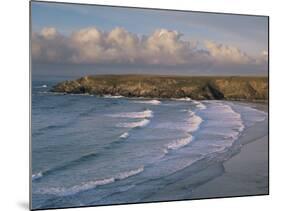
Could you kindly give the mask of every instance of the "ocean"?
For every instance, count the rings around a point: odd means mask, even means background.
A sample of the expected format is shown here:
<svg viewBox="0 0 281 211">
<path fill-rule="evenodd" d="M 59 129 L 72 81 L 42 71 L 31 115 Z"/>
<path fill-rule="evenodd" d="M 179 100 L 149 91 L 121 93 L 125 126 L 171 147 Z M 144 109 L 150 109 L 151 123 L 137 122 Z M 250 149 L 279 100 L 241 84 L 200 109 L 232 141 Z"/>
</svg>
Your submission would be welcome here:
<svg viewBox="0 0 281 211">
<path fill-rule="evenodd" d="M 48 92 L 51 87 L 65 78 L 50 79 L 41 77 L 33 79 L 32 84 L 32 208 L 36 209 L 130 203 L 157 201 L 172 199 L 188 199 L 192 194 L 192 190 L 201 184 L 221 175 L 224 170 L 221 164 L 239 152 L 242 146 L 239 139 L 243 131 L 264 120 L 268 117 L 266 112 L 255 109 L 251 104 L 221 101 L 196 101 L 188 98 L 178 99 L 161 99 L 127 98 L 120 96 L 110 96 L 74 95 Z M 155 199 L 154 195 L 169 185 L 175 184 L 183 179 L 189 181 L 171 193 L 163 193 Z M 212 169 L 206 174 L 202 174 L 198 178 L 198 172 L 202 172 L 208 168 Z"/>
</svg>

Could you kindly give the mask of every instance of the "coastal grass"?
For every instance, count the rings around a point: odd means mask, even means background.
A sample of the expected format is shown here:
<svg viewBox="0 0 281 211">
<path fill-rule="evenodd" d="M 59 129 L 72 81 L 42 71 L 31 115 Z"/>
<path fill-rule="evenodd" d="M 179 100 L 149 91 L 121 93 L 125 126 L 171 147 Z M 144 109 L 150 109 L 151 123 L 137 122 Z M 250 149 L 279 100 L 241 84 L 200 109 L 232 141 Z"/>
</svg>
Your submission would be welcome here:
<svg viewBox="0 0 281 211">
<path fill-rule="evenodd" d="M 87 76 L 71 81 L 65 81 L 58 84 L 51 91 L 70 93 L 86 93 L 100 95 L 108 94 L 113 95 L 122 95 L 128 97 L 140 97 L 163 98 L 175 98 L 188 97 L 200 100 L 206 99 L 247 100 L 268 100 L 268 77 L 264 76 L 196 76 L 150 75 L 146 74 L 142 75 L 127 74 L 129 75 L 97 75 Z"/>
</svg>

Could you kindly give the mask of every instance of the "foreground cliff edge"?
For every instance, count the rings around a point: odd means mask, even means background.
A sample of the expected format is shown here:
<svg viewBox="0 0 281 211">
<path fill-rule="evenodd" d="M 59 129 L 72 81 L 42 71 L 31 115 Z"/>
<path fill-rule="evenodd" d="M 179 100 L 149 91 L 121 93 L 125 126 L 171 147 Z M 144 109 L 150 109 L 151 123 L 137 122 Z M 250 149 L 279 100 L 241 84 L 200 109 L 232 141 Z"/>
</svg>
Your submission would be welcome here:
<svg viewBox="0 0 281 211">
<path fill-rule="evenodd" d="M 197 100 L 206 100 L 210 99 L 225 100 L 237 100 L 260 101 L 268 101 L 268 77 L 249 77 L 237 76 L 233 77 L 197 76 L 176 76 L 142 75 L 97 75 L 95 76 L 86 76 L 76 80 L 66 81 L 59 83 L 50 90 L 54 92 L 77 94 L 89 94 L 101 96 L 106 95 L 121 95 L 127 97 L 167 98 L 181 98 L 188 97 Z"/>
</svg>

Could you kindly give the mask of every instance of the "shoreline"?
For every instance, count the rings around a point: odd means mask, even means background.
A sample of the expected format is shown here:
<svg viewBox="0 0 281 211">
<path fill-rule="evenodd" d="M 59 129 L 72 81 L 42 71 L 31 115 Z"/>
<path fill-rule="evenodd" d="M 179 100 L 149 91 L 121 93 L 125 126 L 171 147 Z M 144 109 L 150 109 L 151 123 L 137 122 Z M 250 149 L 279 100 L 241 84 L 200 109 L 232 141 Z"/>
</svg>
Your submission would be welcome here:
<svg viewBox="0 0 281 211">
<path fill-rule="evenodd" d="M 223 163 L 224 170 L 223 174 L 206 183 L 195 188 L 192 192 L 190 199 L 225 197 L 245 196 L 260 195 L 269 195 L 268 164 L 268 127 L 268 117 L 263 122 L 259 123 L 247 129 L 237 141 L 242 145 L 240 152 L 231 157 L 231 158 Z M 268 105 L 259 105 L 255 104 L 255 108 L 268 113 Z"/>
<path fill-rule="evenodd" d="M 248 195 L 259 195 L 268 193 L 268 183 L 265 183 L 267 175 L 262 175 L 257 178 L 254 177 L 259 174 L 260 170 L 264 172 L 266 158 L 262 155 L 262 166 L 257 158 L 257 150 L 261 150 L 261 153 L 265 153 L 267 137 L 268 132 L 264 126 L 267 125 L 267 121 L 264 120 L 244 130 L 236 141 L 237 145 L 243 144 L 241 152 L 229 150 L 229 156 L 223 156 L 214 162 L 207 157 L 175 173 L 170 174 L 163 178 L 149 181 L 136 187 L 135 192 L 141 194 L 137 197 L 128 195 L 126 191 L 114 194 L 96 201 L 84 202 L 93 205 L 104 205 L 106 200 L 113 203 L 119 200 L 123 203 L 132 202 L 145 202 L 179 200 L 184 200 L 208 198 Z M 266 104 L 259 104 L 239 102 L 232 102 L 242 105 L 244 104 L 264 111 L 268 110 Z M 91 200 L 91 194 L 94 194 L 96 190 L 94 188 L 81 192 L 81 196 L 90 196 L 87 200 Z M 114 188 L 115 183 L 102 187 L 103 188 Z M 143 192 L 147 185 L 156 189 L 148 189 L 148 192 Z M 249 172 L 249 166 L 255 169 Z M 40 203 L 39 197 L 37 202 Z M 66 196 L 66 204 L 68 199 Z M 164 182 L 163 186 L 160 185 Z"/>
<path fill-rule="evenodd" d="M 182 97 L 176 98 L 172 97 L 168 98 L 150 97 L 138 97 L 132 96 L 112 95 L 98 95 L 86 93 L 73 93 L 61 92 L 57 92 L 50 90 L 46 92 L 44 92 L 48 94 L 61 95 L 65 95 L 84 96 L 93 96 L 98 98 L 121 99 L 119 98 L 130 99 L 134 99 L 153 100 L 182 100 L 187 99 L 199 101 L 206 101 L 206 99 L 192 99 L 188 97 Z M 269 103 L 269 101 L 267 100 L 260 100 L 238 99 L 208 99 L 211 101 L 223 101 L 241 103 L 250 103 L 259 105 L 263 105 L 267 106 Z"/>
<path fill-rule="evenodd" d="M 245 129 L 236 141 L 236 145 L 242 145 L 241 149 L 233 154 L 231 158 L 225 161 L 215 163 L 197 172 L 191 176 L 187 176 L 189 170 L 182 172 L 179 180 L 170 184 L 151 196 L 148 201 L 179 200 L 206 199 L 211 198 L 219 198 L 245 196 L 256 195 L 265 195 L 269 193 L 268 186 L 268 128 L 267 117 L 265 120 Z M 262 111 L 267 112 L 268 106 L 267 104 L 247 104 Z M 195 183 L 190 187 L 191 182 Z"/>
</svg>

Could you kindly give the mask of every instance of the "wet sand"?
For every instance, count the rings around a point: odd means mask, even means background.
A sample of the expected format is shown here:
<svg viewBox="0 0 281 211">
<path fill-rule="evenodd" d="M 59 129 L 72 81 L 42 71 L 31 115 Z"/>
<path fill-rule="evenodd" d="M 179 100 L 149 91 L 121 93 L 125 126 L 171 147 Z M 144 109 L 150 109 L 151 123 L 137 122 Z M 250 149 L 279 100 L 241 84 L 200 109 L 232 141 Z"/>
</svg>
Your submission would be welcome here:
<svg viewBox="0 0 281 211">
<path fill-rule="evenodd" d="M 243 146 L 240 153 L 237 154 L 227 161 L 223 163 L 224 173 L 220 176 L 204 184 L 197 187 L 193 190 L 190 198 L 199 198 L 222 197 L 230 196 L 253 195 L 261 195 L 269 193 L 268 180 L 268 126 L 268 118 L 266 120 L 253 126 L 244 132 L 239 141 Z M 267 106 L 263 105 L 256 105 L 255 108 L 265 111 L 267 111 Z"/>
<path fill-rule="evenodd" d="M 241 150 L 239 151 L 227 161 L 223 162 L 214 163 L 199 171 L 190 176 L 184 176 L 189 174 L 182 171 L 183 175 L 177 182 L 173 183 L 158 191 L 146 200 L 151 201 L 160 201 L 179 200 L 196 199 L 220 197 L 249 196 L 247 195 L 263 195 L 268 194 L 269 190 L 268 185 L 268 117 L 263 121 L 257 123 L 249 128 L 245 129 L 237 141 L 237 144 L 242 146 Z M 268 113 L 268 108 L 267 104 L 262 104 L 250 103 L 252 107 L 259 109 Z"/>
</svg>

